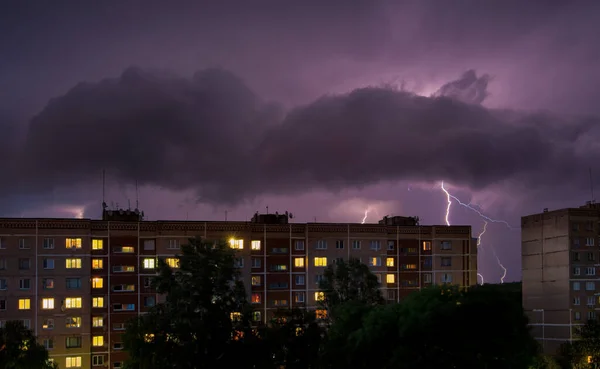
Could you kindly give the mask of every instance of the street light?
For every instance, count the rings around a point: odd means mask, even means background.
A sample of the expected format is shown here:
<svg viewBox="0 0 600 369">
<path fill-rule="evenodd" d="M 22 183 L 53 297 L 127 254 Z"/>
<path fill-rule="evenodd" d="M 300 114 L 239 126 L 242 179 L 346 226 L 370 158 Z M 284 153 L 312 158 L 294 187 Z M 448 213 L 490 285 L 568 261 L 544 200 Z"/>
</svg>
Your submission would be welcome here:
<svg viewBox="0 0 600 369">
<path fill-rule="evenodd" d="M 542 316 L 542 347 L 545 352 L 545 313 L 544 309 L 534 309 L 531 311 L 536 312 L 541 312 Z"/>
</svg>

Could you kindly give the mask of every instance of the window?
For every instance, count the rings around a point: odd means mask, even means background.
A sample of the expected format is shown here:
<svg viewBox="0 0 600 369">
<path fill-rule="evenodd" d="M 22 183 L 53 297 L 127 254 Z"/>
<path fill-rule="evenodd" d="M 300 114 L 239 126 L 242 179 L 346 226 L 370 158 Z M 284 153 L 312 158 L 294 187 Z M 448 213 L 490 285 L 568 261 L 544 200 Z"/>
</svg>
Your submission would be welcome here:
<svg viewBox="0 0 600 369">
<path fill-rule="evenodd" d="M 118 266 L 113 266 L 112 270 L 113 270 L 114 273 L 135 272 L 135 266 L 131 265 L 120 265 Z"/>
<path fill-rule="evenodd" d="M 143 261 L 143 265 L 144 269 L 155 269 L 155 264 L 156 260 L 153 258 L 145 258 Z"/>
<path fill-rule="evenodd" d="M 6 310 L 6 299 L 0 298 L 0 310 Z"/>
<path fill-rule="evenodd" d="M 121 331 L 126 330 L 126 328 L 125 323 L 117 323 L 113 324 L 113 330 L 117 331 Z"/>
<path fill-rule="evenodd" d="M 92 341 L 92 346 L 97 347 L 103 346 L 104 344 L 104 336 L 93 336 Z"/>
<path fill-rule="evenodd" d="M 31 307 L 30 300 L 29 298 L 25 298 L 23 299 L 19 299 L 18 302 L 18 309 L 21 310 L 30 310 Z"/>
<path fill-rule="evenodd" d="M 572 255 L 572 260 L 575 261 L 580 261 L 580 253 L 578 252 L 573 252 Z"/>
<path fill-rule="evenodd" d="M 581 301 L 579 296 L 577 296 L 573 298 L 573 305 L 580 305 L 580 303 Z"/>
<path fill-rule="evenodd" d="M 379 257 L 370 257 L 369 260 L 369 266 L 381 266 L 381 258 Z"/>
<path fill-rule="evenodd" d="M 31 280 L 29 279 L 20 279 L 19 282 L 19 288 L 22 290 L 27 290 L 31 288 Z"/>
<path fill-rule="evenodd" d="M 578 291 L 582 288 L 580 286 L 580 282 L 573 282 L 573 289 L 574 291 Z"/>
<path fill-rule="evenodd" d="M 257 276 L 255 275 L 251 277 L 251 282 L 252 286 L 260 286 L 261 284 L 261 276 Z"/>
<path fill-rule="evenodd" d="M 19 261 L 19 270 L 29 270 L 30 268 L 30 259 L 22 258 L 20 258 Z"/>
<path fill-rule="evenodd" d="M 135 309 L 135 304 L 113 304 L 113 311 L 134 311 Z"/>
<path fill-rule="evenodd" d="M 394 284 L 395 282 L 395 275 L 393 274 L 387 274 L 386 277 L 386 283 L 390 284 Z"/>
<path fill-rule="evenodd" d="M 305 276 L 303 275 L 296 275 L 295 277 L 295 281 L 296 285 L 300 286 L 305 285 Z"/>
<path fill-rule="evenodd" d="M 280 299 L 282 300 L 274 300 L 273 302 L 273 306 L 286 306 L 288 305 L 288 301 L 284 299 Z"/>
<path fill-rule="evenodd" d="M 326 267 L 327 265 L 327 257 L 315 257 L 314 260 L 314 266 L 317 267 Z"/>
<path fill-rule="evenodd" d="M 243 268 L 244 266 L 244 260 L 241 256 L 240 258 L 235 258 L 234 261 L 234 267 L 237 268 Z"/>
<path fill-rule="evenodd" d="M 233 249 L 242 250 L 244 247 L 244 240 L 242 239 L 233 239 L 233 238 L 229 240 L 230 246 Z"/>
<path fill-rule="evenodd" d="M 155 250 L 155 240 L 151 239 L 152 240 L 144 240 L 144 242 L 143 247 L 145 251 L 150 251 Z"/>
<path fill-rule="evenodd" d="M 585 287 L 587 291 L 594 291 L 595 289 L 595 282 L 586 282 L 586 283 Z"/>
<path fill-rule="evenodd" d="M 261 241 L 259 240 L 252 240 L 251 243 L 251 250 L 261 250 Z"/>
<path fill-rule="evenodd" d="M 82 346 L 82 338 L 79 336 L 73 336 L 71 337 L 67 337 L 65 341 L 66 341 L 66 348 L 81 348 Z"/>
<path fill-rule="evenodd" d="M 42 329 L 50 330 L 54 328 L 54 319 L 45 319 L 42 324 Z"/>
<path fill-rule="evenodd" d="M 595 320 L 596 318 L 596 312 L 594 311 L 588 311 L 587 314 L 587 319 L 590 320 Z"/>
<path fill-rule="evenodd" d="M 170 239 L 169 242 L 168 249 L 178 249 L 180 248 L 179 241 L 176 239 Z"/>
<path fill-rule="evenodd" d="M 114 252 L 117 253 L 135 253 L 135 250 L 133 246 L 121 246 L 119 247 L 115 247 Z"/>
<path fill-rule="evenodd" d="M 322 292 L 318 291 L 320 292 L 315 292 L 314 297 L 316 302 L 324 301 L 325 299 L 325 297 L 324 292 Z"/>
<path fill-rule="evenodd" d="M 452 275 L 448 273 L 443 273 L 442 275 L 441 282 L 444 283 L 452 283 Z"/>
<path fill-rule="evenodd" d="M 6 268 L 6 259 L 2 258 L 0 258 L 0 270 L 5 270 Z"/>
<path fill-rule="evenodd" d="M 154 296 L 146 296 L 143 301 L 144 305 L 144 307 L 151 307 L 155 306 L 156 302 L 156 300 Z"/>
<path fill-rule="evenodd" d="M 442 241 L 441 244 L 441 250 L 450 250 L 452 249 L 452 245 L 451 241 Z"/>
<path fill-rule="evenodd" d="M 66 268 L 69 269 L 81 269 L 82 267 L 82 259 L 80 258 L 68 258 L 70 259 L 66 259 Z"/>
<path fill-rule="evenodd" d="M 0 290 L 6 290 L 7 288 L 7 280 L 5 279 L 0 279 Z"/>
<path fill-rule="evenodd" d="M 45 278 L 42 280 L 43 288 L 44 289 L 53 289 L 54 287 L 54 279 L 50 278 Z"/>
<path fill-rule="evenodd" d="M 23 319 L 21 320 L 25 328 L 30 329 L 31 329 L 31 320 L 29 319 Z"/>
<path fill-rule="evenodd" d="M 44 238 L 43 243 L 43 249 L 54 249 L 54 239 L 52 238 Z"/>
<path fill-rule="evenodd" d="M 65 308 L 70 309 L 74 309 L 81 308 L 82 306 L 82 298 L 80 297 L 70 297 L 65 299 L 65 305 L 64 303 Z"/>
<path fill-rule="evenodd" d="M 322 274 L 319 274 L 315 275 L 315 283 L 318 284 L 322 281 L 324 280 L 324 275 Z"/>
<path fill-rule="evenodd" d="M 26 239 L 25 238 L 21 238 L 20 240 L 19 238 L 19 249 L 29 249 L 29 245 Z"/>
<path fill-rule="evenodd" d="M 595 296 L 588 296 L 587 299 L 587 305 L 588 307 L 592 307 L 595 306 L 596 302 L 596 300 Z"/>
<path fill-rule="evenodd" d="M 417 269 L 417 265 L 415 264 L 403 264 L 401 269 L 404 270 L 415 270 Z"/>
<path fill-rule="evenodd" d="M 595 261 L 595 253 L 591 252 L 589 252 L 588 251 L 587 256 L 588 261 Z"/>
<path fill-rule="evenodd" d="M 43 261 L 43 268 L 46 269 L 54 269 L 54 259 L 48 259 L 44 258 Z"/>
<path fill-rule="evenodd" d="M 66 362 L 65 367 L 68 368 L 80 368 L 82 365 L 82 358 L 78 356 L 79 357 L 66 357 Z"/>
<path fill-rule="evenodd" d="M 66 278 L 66 288 L 69 289 L 80 289 L 81 287 L 81 279 L 79 278 Z"/>
<path fill-rule="evenodd" d="M 134 292 L 135 290 L 135 285 L 133 284 L 121 284 L 117 285 L 114 285 L 112 289 L 116 292 Z"/>
<path fill-rule="evenodd" d="M 574 238 L 573 241 L 573 245 L 574 247 L 578 247 L 580 246 L 580 242 L 579 238 Z"/>
<path fill-rule="evenodd" d="M 242 314 L 239 312 L 234 312 L 230 313 L 230 319 L 233 321 L 240 321 L 242 317 Z"/>
<path fill-rule="evenodd" d="M 42 301 L 42 309 L 54 309 L 54 298 L 43 298 Z"/>
<path fill-rule="evenodd" d="M 100 289 L 103 288 L 103 278 L 99 277 L 96 277 L 92 278 L 92 288 L 96 289 Z"/>
<path fill-rule="evenodd" d="M 581 272 L 580 267 L 574 267 L 573 270 L 573 275 L 578 276 L 582 273 Z"/>
<path fill-rule="evenodd" d="M 2 238 L 0 236 L 0 249 L 6 249 L 6 247 L 4 243 L 3 242 Z"/>
<path fill-rule="evenodd" d="M 386 260 L 386 266 L 389 267 L 394 267 L 394 258 L 392 257 L 388 257 Z"/>
<path fill-rule="evenodd" d="M 441 266 L 444 267 L 448 267 L 452 265 L 452 261 L 450 257 L 442 257 L 441 260 Z"/>
<path fill-rule="evenodd" d="M 315 312 L 317 320 L 318 319 L 326 319 L 327 317 L 327 311 L 323 309 L 317 309 Z"/>
<path fill-rule="evenodd" d="M 178 258 L 167 258 L 166 257 L 165 262 L 169 267 L 174 268 L 178 268 L 180 267 L 179 260 Z"/>
<path fill-rule="evenodd" d="M 586 246 L 594 246 L 594 238 L 590 237 L 587 237 L 586 240 Z"/>
<path fill-rule="evenodd" d="M 387 300 L 396 300 L 396 296 L 395 292 L 397 291 L 393 290 L 388 290 L 387 293 Z"/>
<path fill-rule="evenodd" d="M 95 327 L 103 327 L 103 317 L 101 316 L 94 316 L 92 319 L 92 326 Z"/>
<path fill-rule="evenodd" d="M 344 249 L 344 241 L 342 240 L 336 240 L 336 249 Z"/>
<path fill-rule="evenodd" d="M 586 275 L 590 276 L 594 276 L 596 274 L 596 270 L 595 267 L 586 267 Z"/>
<path fill-rule="evenodd" d="M 305 301 L 305 293 L 303 292 L 295 292 L 294 295 L 294 301 L 297 303 L 304 303 Z"/>
<path fill-rule="evenodd" d="M 574 313 L 574 320 L 578 321 L 581 320 L 581 313 L 577 311 L 577 312 Z"/>
<path fill-rule="evenodd" d="M 97 259 L 92 259 L 92 269 L 98 270 L 99 269 L 103 269 L 103 259 L 101 259 L 95 258 Z"/>
<path fill-rule="evenodd" d="M 359 240 L 353 240 L 352 243 L 352 249 L 356 250 L 361 249 L 361 241 Z"/>
<path fill-rule="evenodd" d="M 388 241 L 388 243 L 387 250 L 390 251 L 394 250 L 395 242 L 393 241 Z"/>
<path fill-rule="evenodd" d="M 324 240 L 318 240 L 317 242 L 316 249 L 323 250 L 327 249 L 327 242 Z"/>
<path fill-rule="evenodd" d="M 43 338 L 42 345 L 48 350 L 50 350 L 54 348 L 53 345 L 53 340 L 48 338 L 44 339 Z"/>
<path fill-rule="evenodd" d="M 432 275 L 428 273 L 424 274 L 423 275 L 423 282 L 426 283 L 432 283 Z"/>
<path fill-rule="evenodd" d="M 92 250 L 103 250 L 103 240 L 101 239 L 92 239 Z"/>
<path fill-rule="evenodd" d="M 304 240 L 296 240 L 295 243 L 295 250 L 298 251 L 303 251 L 305 248 Z"/>
<path fill-rule="evenodd" d="M 252 258 L 252 268 L 261 268 L 261 259 L 259 258 Z"/>
<path fill-rule="evenodd" d="M 102 355 L 96 355 L 92 356 L 92 366 L 104 366 L 104 356 Z"/>
<path fill-rule="evenodd" d="M 431 251 L 432 248 L 431 243 L 430 241 L 423 241 L 422 244 L 422 250 L 425 251 Z"/>
<path fill-rule="evenodd" d="M 82 247 L 82 239 L 80 238 L 66 238 L 66 240 L 65 244 L 67 249 L 81 249 Z"/>
<path fill-rule="evenodd" d="M 82 321 L 81 317 L 67 317 L 65 323 L 65 327 L 68 328 L 77 328 L 81 327 L 81 321 Z"/>
<path fill-rule="evenodd" d="M 298 268 L 303 268 L 304 266 L 304 258 L 302 257 L 296 257 L 294 260 L 294 266 Z"/>
<path fill-rule="evenodd" d="M 255 304 L 260 303 L 261 303 L 261 295 L 258 293 L 253 293 L 251 297 L 251 303 Z"/>
<path fill-rule="evenodd" d="M 378 240 L 371 240 L 370 243 L 370 249 L 373 250 L 377 251 L 381 249 L 381 242 Z"/>
</svg>

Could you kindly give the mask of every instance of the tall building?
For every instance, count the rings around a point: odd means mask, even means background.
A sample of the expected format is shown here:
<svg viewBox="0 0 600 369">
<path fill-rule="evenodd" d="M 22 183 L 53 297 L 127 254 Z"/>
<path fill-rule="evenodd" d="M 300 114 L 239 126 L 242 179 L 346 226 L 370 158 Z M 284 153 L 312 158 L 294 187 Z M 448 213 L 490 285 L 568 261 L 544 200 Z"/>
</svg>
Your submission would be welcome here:
<svg viewBox="0 0 600 369">
<path fill-rule="evenodd" d="M 596 318 L 599 305 L 600 285 L 596 272 L 599 255 L 599 237 L 600 204 L 589 202 L 585 206 L 551 211 L 545 210 L 541 213 L 522 217 L 521 227 L 522 235 L 522 284 L 523 306 L 532 327 L 532 333 L 539 341 L 547 353 L 555 353 L 562 343 L 571 341 L 577 333 L 576 327 L 584 324 L 586 320 Z"/>
<path fill-rule="evenodd" d="M 476 244 L 471 240 L 471 226 L 420 226 L 416 218 L 386 217 L 377 224 L 359 224 L 289 223 L 287 214 L 256 214 L 250 222 L 144 221 L 138 212 L 104 210 L 103 220 L 76 219 L 0 219 L 0 323 L 10 320 L 23 320 L 35 333 L 61 368 L 120 367 L 126 358 L 121 337 L 127 320 L 149 309 L 161 299 L 150 287 L 149 281 L 155 274 L 158 258 L 164 258 L 173 268 L 178 266 L 177 253 L 190 237 L 200 236 L 210 239 L 227 239 L 240 256 L 235 263 L 240 269 L 256 312 L 253 317 L 257 322 L 266 322 L 275 309 L 283 307 L 317 308 L 318 282 L 326 265 L 351 257 L 359 258 L 371 267 L 380 280 L 384 298 L 393 303 L 414 291 L 434 283 L 447 283 L 469 286 L 477 283 Z"/>
</svg>

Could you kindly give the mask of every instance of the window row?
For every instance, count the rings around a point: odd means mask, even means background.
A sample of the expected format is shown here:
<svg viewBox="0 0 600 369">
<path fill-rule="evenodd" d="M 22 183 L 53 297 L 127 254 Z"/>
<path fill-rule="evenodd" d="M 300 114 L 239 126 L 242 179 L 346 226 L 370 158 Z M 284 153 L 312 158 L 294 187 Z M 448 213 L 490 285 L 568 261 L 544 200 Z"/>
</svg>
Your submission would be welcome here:
<svg viewBox="0 0 600 369">
<path fill-rule="evenodd" d="M 285 281 L 279 281 L 268 284 L 268 289 L 289 289 L 289 283 Z M 402 286 L 410 287 L 413 286 L 418 286 L 418 278 L 412 278 L 399 280 Z M 257 287 L 263 285 L 263 276 L 259 275 L 251 275 L 251 286 Z M 302 274 L 294 275 L 294 282 L 295 286 L 302 286 L 306 285 L 306 276 Z M 441 283 L 453 283 L 453 275 L 450 273 L 439 273 Z M 385 283 L 390 284 L 396 283 L 397 276 L 394 274 L 385 274 Z M 432 273 L 423 273 L 421 275 L 422 283 L 432 283 Z M 318 284 L 325 278 L 322 274 L 317 274 L 315 277 L 315 283 Z M 382 274 L 375 273 L 379 283 L 382 283 Z"/>
<path fill-rule="evenodd" d="M 240 250 L 244 249 L 244 239 L 235 239 L 229 239 L 230 248 Z M 369 241 L 369 250 L 379 251 L 382 247 L 381 240 L 373 240 Z M 315 244 L 315 249 L 320 250 L 324 250 L 328 248 L 328 240 L 317 240 Z M 294 240 L 294 249 L 297 251 L 301 251 L 305 250 L 305 240 Z M 251 240 L 250 249 L 254 251 L 257 251 L 261 250 L 261 240 Z M 351 249 L 358 250 L 362 248 L 362 240 L 351 240 Z M 440 246 L 442 250 L 452 250 L 452 241 L 441 241 Z M 431 241 L 422 241 L 422 251 L 432 251 L 432 245 Z M 341 239 L 334 241 L 335 249 L 345 249 L 345 241 Z M 391 251 L 395 249 L 395 241 L 387 241 L 387 250 Z M 274 248 L 272 253 L 287 253 L 288 249 L 286 248 Z M 409 247 L 408 251 L 402 250 L 405 252 L 411 252 Z M 417 252 L 416 247 L 413 251 Z"/>
<path fill-rule="evenodd" d="M 83 265 L 83 258 L 65 258 L 64 263 L 65 269 L 82 269 Z M 136 267 L 133 265 L 112 265 L 112 272 L 116 273 L 127 272 L 135 272 Z M 18 270 L 30 270 L 32 267 L 32 262 L 30 258 L 18 258 Z M 157 258 L 143 258 L 142 263 L 143 268 L 151 270 L 155 269 L 157 266 Z M 42 261 L 42 268 L 46 270 L 53 270 L 56 266 L 56 259 L 50 258 L 44 258 Z M 99 270 L 104 268 L 104 258 L 92 258 L 91 263 L 92 269 Z M 165 262 L 172 268 L 179 268 L 179 258 L 164 258 Z M 6 259 L 0 258 L 0 270 L 6 269 L 7 264 L 8 264 Z"/>
<path fill-rule="evenodd" d="M 60 300 L 60 306 L 58 300 L 52 297 L 46 297 L 41 299 L 40 305 L 40 309 L 45 310 L 52 310 L 60 307 L 61 310 L 72 309 L 81 309 L 83 304 L 83 299 L 80 297 L 71 297 Z M 17 310 L 31 310 L 32 306 L 32 302 L 30 298 L 20 298 L 15 299 Z M 112 305 L 113 311 L 133 311 L 136 309 L 134 304 L 113 303 Z M 92 297 L 92 308 L 105 308 L 105 297 Z M 147 296 L 143 297 L 143 307 L 151 307 L 156 304 L 156 300 L 155 296 Z M 0 298 L 0 310 L 6 310 L 8 305 L 7 298 Z"/>
</svg>

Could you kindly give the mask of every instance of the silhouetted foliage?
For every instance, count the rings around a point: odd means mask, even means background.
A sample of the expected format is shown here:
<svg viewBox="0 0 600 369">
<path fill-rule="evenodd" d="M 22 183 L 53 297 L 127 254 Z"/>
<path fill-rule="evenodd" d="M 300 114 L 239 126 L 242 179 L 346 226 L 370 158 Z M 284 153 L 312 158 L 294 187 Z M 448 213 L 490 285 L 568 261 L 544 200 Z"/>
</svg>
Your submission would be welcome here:
<svg viewBox="0 0 600 369">
<path fill-rule="evenodd" d="M 559 360 L 564 368 L 582 369 L 593 368 L 600 368 L 600 323 L 597 319 L 588 320 L 586 324 L 577 328 L 575 335 L 578 339 L 570 343 L 563 344 L 560 349 Z"/>
<path fill-rule="evenodd" d="M 0 368 L 5 369 L 53 369 L 58 368 L 56 364 L 49 361 L 48 352 L 44 347 L 38 343 L 32 331 L 26 328 L 21 321 L 7 321 L 4 327 L 0 328 Z"/>
</svg>

